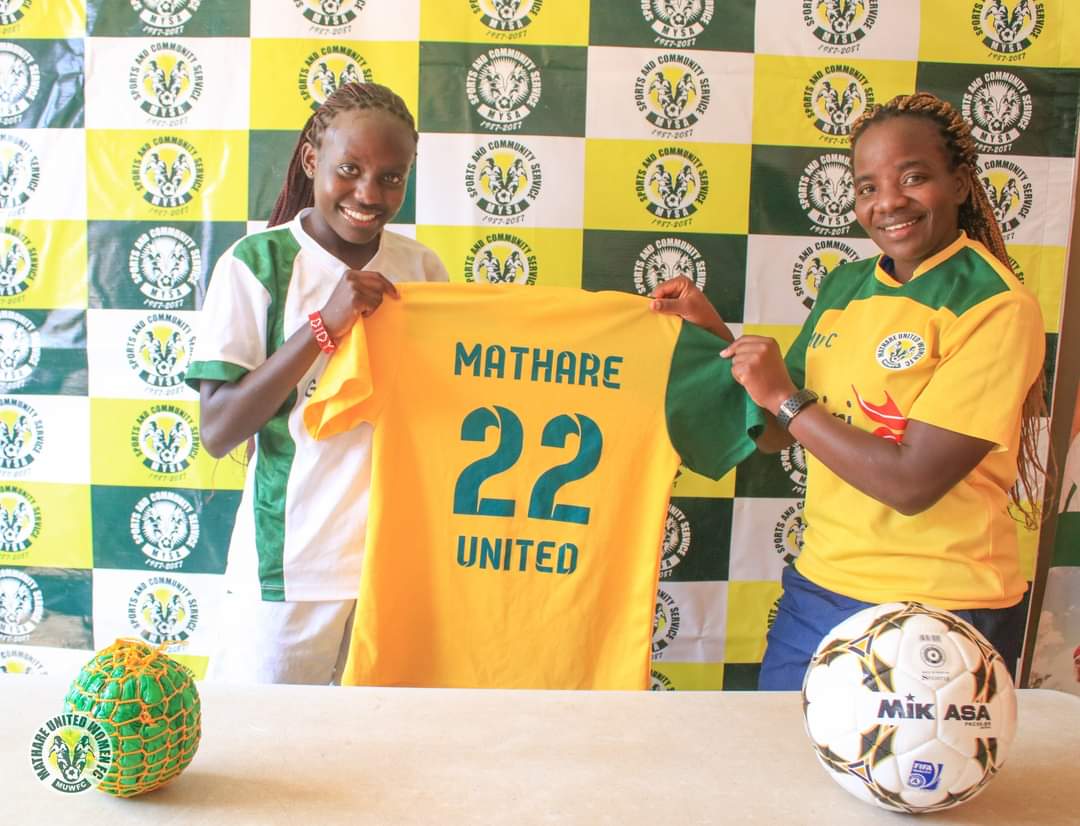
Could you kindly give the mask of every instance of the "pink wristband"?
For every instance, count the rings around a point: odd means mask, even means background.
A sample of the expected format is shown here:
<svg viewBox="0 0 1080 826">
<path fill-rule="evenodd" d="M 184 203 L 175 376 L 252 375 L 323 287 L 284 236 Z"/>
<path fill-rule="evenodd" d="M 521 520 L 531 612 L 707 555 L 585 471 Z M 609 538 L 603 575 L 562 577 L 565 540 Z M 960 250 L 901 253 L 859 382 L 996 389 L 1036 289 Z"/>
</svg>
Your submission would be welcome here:
<svg viewBox="0 0 1080 826">
<path fill-rule="evenodd" d="M 309 322 L 315 339 L 321 350 L 327 354 L 331 354 L 335 352 L 337 347 L 325 326 L 320 311 L 314 311 L 309 316 Z"/>
</svg>

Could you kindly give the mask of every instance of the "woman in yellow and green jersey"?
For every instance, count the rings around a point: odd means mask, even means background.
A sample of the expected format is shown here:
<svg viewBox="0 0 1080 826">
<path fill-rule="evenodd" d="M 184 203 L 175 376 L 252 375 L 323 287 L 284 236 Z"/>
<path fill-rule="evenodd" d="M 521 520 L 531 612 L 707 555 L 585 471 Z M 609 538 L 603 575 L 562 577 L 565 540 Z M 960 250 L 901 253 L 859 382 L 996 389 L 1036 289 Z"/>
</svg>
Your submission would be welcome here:
<svg viewBox="0 0 1080 826">
<path fill-rule="evenodd" d="M 721 353 L 732 360 L 732 375 L 771 416 L 757 446 L 768 453 L 799 441 L 807 453 L 808 476 L 802 553 L 782 576 L 783 591 L 762 664 L 759 689 L 797 690 L 817 644 L 837 623 L 871 604 L 912 600 L 951 610 L 979 628 L 1013 670 L 1020 653 L 1026 618 L 1026 580 L 1020 569 L 1016 527 L 1010 503 L 1035 524 L 1038 476 L 1045 473 L 1035 449 L 1043 398 L 1044 329 L 1038 303 L 1013 274 L 998 225 L 976 172 L 976 152 L 969 128 L 952 106 L 929 94 L 912 94 L 875 107 L 854 122 L 852 140 L 856 219 L 881 250 L 878 256 L 837 267 L 824 282 L 811 313 L 785 358 L 772 338 L 746 335 Z M 712 326 L 720 319 L 690 282 L 676 280 L 658 288 L 654 308 Z"/>
</svg>

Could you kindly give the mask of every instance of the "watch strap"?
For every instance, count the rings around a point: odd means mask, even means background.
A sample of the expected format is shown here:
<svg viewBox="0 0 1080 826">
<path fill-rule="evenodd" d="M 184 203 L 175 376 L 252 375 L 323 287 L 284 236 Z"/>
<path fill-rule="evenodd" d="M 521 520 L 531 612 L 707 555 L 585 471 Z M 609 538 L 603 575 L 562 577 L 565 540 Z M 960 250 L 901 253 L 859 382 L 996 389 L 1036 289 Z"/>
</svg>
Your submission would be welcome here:
<svg viewBox="0 0 1080 826">
<path fill-rule="evenodd" d="M 791 421 L 796 415 L 808 406 L 818 400 L 817 393 L 804 387 L 788 398 L 781 404 L 776 417 L 777 422 L 787 431 Z"/>
</svg>

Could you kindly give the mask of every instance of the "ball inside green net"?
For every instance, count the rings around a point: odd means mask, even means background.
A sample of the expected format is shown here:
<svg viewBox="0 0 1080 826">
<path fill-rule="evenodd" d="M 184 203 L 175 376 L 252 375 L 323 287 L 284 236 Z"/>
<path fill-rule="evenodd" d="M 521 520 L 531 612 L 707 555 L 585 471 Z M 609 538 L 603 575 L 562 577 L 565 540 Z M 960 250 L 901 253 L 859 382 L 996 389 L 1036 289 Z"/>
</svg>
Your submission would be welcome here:
<svg viewBox="0 0 1080 826">
<path fill-rule="evenodd" d="M 98 788 L 112 795 L 130 797 L 153 790 L 175 778 L 192 760 L 201 737 L 201 706 L 196 686 L 189 671 L 160 650 L 138 640 L 122 639 L 99 652 L 82 669 L 70 688 L 64 702 L 64 711 L 84 714 L 100 724 L 111 737 L 114 758 L 112 766 Z"/>
</svg>

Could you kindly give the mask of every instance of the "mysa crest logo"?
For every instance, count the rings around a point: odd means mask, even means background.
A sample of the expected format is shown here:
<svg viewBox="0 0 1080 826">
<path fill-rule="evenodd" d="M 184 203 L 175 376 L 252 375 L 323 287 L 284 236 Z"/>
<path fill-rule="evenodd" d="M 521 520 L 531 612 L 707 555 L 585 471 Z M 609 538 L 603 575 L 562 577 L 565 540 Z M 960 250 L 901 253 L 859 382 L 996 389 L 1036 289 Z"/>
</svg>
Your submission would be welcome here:
<svg viewBox="0 0 1080 826">
<path fill-rule="evenodd" d="M 23 206 L 33 195 L 40 181 L 40 163 L 29 143 L 14 135 L 0 135 L 0 210 L 6 210 L 10 214 L 18 214 Z"/>
<path fill-rule="evenodd" d="M 169 650 L 175 650 L 185 644 L 198 625 L 199 617 L 198 602 L 189 588 L 177 579 L 166 576 L 153 576 L 139 584 L 128 599 L 128 618 L 131 625 L 145 641 L 153 645 L 169 644 Z"/>
<path fill-rule="evenodd" d="M 637 172 L 635 184 L 638 200 L 644 204 L 647 211 L 661 221 L 677 221 L 683 224 L 703 205 L 708 195 L 709 187 L 708 173 L 699 157 L 687 149 L 676 146 L 668 146 L 649 154 L 642 162 Z"/>
<path fill-rule="evenodd" d="M 538 272 L 537 258 L 529 244 L 518 236 L 508 233 L 492 233 L 474 243 L 465 259 L 464 276 L 466 283 L 477 283 L 532 285 L 536 283 Z"/>
<path fill-rule="evenodd" d="M 148 34 L 170 36 L 182 33 L 184 27 L 198 10 L 203 0 L 128 0 L 143 24 L 143 31 Z"/>
<path fill-rule="evenodd" d="M 204 74 L 202 66 L 195 54 L 184 45 L 173 42 L 157 42 L 140 51 L 130 67 L 128 80 L 129 92 L 140 109 L 152 118 L 171 123 L 175 123 L 189 112 L 201 96 L 204 83 Z"/>
<path fill-rule="evenodd" d="M 841 153 L 826 153 L 808 163 L 799 178 L 798 195 L 800 205 L 812 224 L 811 231 L 823 235 L 842 235 L 847 233 L 851 224 L 855 222 L 855 200 L 852 169 L 848 155 Z"/>
<path fill-rule="evenodd" d="M 774 527 L 773 536 L 774 550 L 779 558 L 786 564 L 794 562 L 803 547 L 803 534 L 805 527 L 805 522 L 803 514 L 804 502 L 800 501 L 785 509 Z"/>
<path fill-rule="evenodd" d="M 160 226 L 143 233 L 134 242 L 128 257 L 128 272 L 133 282 L 143 296 L 146 306 L 156 309 L 173 309 L 182 305 L 194 290 L 195 282 L 202 270 L 201 253 L 195 241 L 185 232 L 174 227 Z"/>
<path fill-rule="evenodd" d="M 972 5 L 971 23 L 975 33 L 984 45 L 991 50 L 991 56 L 1000 59 L 1020 60 L 1024 57 L 1023 53 L 1042 32 L 1045 22 L 1045 0 L 980 0 Z"/>
<path fill-rule="evenodd" d="M 336 28 L 348 26 L 364 8 L 366 0 L 292 0 L 295 6 L 305 18 L 314 26 L 330 28 Z"/>
<path fill-rule="evenodd" d="M 846 142 L 854 120 L 874 104 L 874 94 L 865 75 L 851 65 L 830 65 L 814 73 L 805 86 L 803 97 L 804 111 L 816 129 L 833 142 Z"/>
<path fill-rule="evenodd" d="M 683 560 L 688 552 L 692 538 L 692 531 L 690 523 L 684 512 L 674 504 L 669 502 L 661 548 L 660 578 L 664 579 L 670 577 L 674 568 Z"/>
<path fill-rule="evenodd" d="M 12 648 L 0 649 L 0 674 L 46 675 L 48 672 L 46 667 L 40 660 L 23 650 Z"/>
<path fill-rule="evenodd" d="M 792 484 L 793 493 L 803 497 L 806 492 L 807 468 L 804 449 L 800 443 L 796 442 L 780 451 L 779 458 L 780 464 Z"/>
<path fill-rule="evenodd" d="M 19 22 L 24 16 L 33 3 L 33 0 L 0 0 L 0 26 L 10 26 Z"/>
<path fill-rule="evenodd" d="M 10 485 L 0 485 L 0 560 L 11 561 L 25 557 L 41 530 L 41 510 L 33 496 L 22 487 Z"/>
<path fill-rule="evenodd" d="M 927 351 L 926 343 L 920 335 L 914 332 L 907 331 L 891 333 L 883 339 L 876 349 L 875 358 L 878 363 L 887 370 L 896 371 L 908 369 L 913 366 L 924 357 Z"/>
<path fill-rule="evenodd" d="M 200 533 L 200 525 L 198 515 L 191 503 L 183 495 L 170 491 L 157 491 L 141 498 L 136 504 L 130 517 L 129 526 L 131 538 L 145 556 L 147 566 L 161 570 L 176 570 L 196 547 Z"/>
<path fill-rule="evenodd" d="M 661 588 L 657 594 L 655 608 L 651 651 L 653 658 L 658 659 L 662 658 L 662 653 L 674 640 L 678 634 L 680 622 L 680 613 L 676 600 Z"/>
<path fill-rule="evenodd" d="M 483 212 L 485 221 L 509 224 L 524 222 L 523 212 L 531 206 L 539 196 L 542 184 L 541 166 L 534 153 L 526 146 L 516 141 L 501 139 L 491 141 L 475 150 L 466 167 L 465 184 L 468 195 Z"/>
<path fill-rule="evenodd" d="M 58 792 L 79 793 L 99 784 L 107 775 L 113 764 L 114 756 L 110 735 L 102 725 L 84 715 L 76 713 L 64 713 L 51 718 L 39 727 L 31 742 L 30 755 L 31 766 L 38 779 Z"/>
<path fill-rule="evenodd" d="M 15 568 L 0 569 L 0 640 L 18 643 L 26 641 L 41 622 L 44 610 L 44 601 L 41 589 L 31 576 Z"/>
<path fill-rule="evenodd" d="M 858 255 L 855 249 L 842 241 L 829 239 L 816 241 L 806 246 L 800 253 L 792 269 L 791 283 L 793 293 L 804 307 L 811 309 L 815 303 L 824 278 L 839 265 L 857 260 Z"/>
<path fill-rule="evenodd" d="M 693 46 L 712 20 L 714 13 L 714 0 L 640 0 L 641 14 L 654 33 L 654 40 L 659 46 L 684 48 Z"/>
<path fill-rule="evenodd" d="M 501 47 L 491 49 L 474 60 L 466 74 L 466 95 L 470 104 L 482 120 L 482 126 L 487 129 L 506 132 L 520 129 L 525 118 L 536 108 L 541 96 L 541 74 L 534 61 L 525 53 L 512 48 Z"/>
<path fill-rule="evenodd" d="M 41 344 L 39 331 L 30 319 L 20 313 L 0 309 L 0 392 L 10 392 L 23 386 L 39 363 L 41 355 Z"/>
<path fill-rule="evenodd" d="M 198 435 L 192 418 L 184 409 L 171 405 L 155 405 L 140 414 L 133 428 L 131 438 L 133 450 L 143 465 L 156 474 L 178 474 L 187 470 L 199 450 Z"/>
<path fill-rule="evenodd" d="M 479 16 L 480 22 L 494 34 L 509 38 L 524 36 L 526 28 L 533 22 L 543 5 L 543 0 L 469 0 L 469 5 L 472 12 Z"/>
<path fill-rule="evenodd" d="M 878 14 L 878 0 L 803 0 L 803 20 L 816 39 L 820 41 L 820 50 L 829 53 L 850 53 L 856 51 L 861 40 L 868 34 L 876 22 Z"/>
<path fill-rule="evenodd" d="M 1032 97 L 1025 83 L 1015 74 L 1005 71 L 990 71 L 974 79 L 968 86 L 962 98 L 962 115 L 971 125 L 972 135 L 981 151 L 1007 153 L 1030 124 L 1032 113 Z"/>
<path fill-rule="evenodd" d="M 660 283 L 682 276 L 691 279 L 699 289 L 704 289 L 707 279 L 707 265 L 704 257 L 692 243 L 675 237 L 664 237 L 650 243 L 640 252 L 634 264 L 633 277 L 635 289 L 641 295 L 651 295 L 653 291 Z"/>
<path fill-rule="evenodd" d="M 18 124 L 37 96 L 40 89 L 40 69 L 32 54 L 16 43 L 8 42 L 0 42 L 0 126 L 14 126 Z"/>
<path fill-rule="evenodd" d="M 167 209 L 182 207 L 191 201 L 200 189 L 203 181 L 203 161 L 194 146 L 185 140 L 175 136 L 159 136 L 140 148 L 132 164 L 132 178 L 136 189 L 145 201 L 155 207 Z"/>
<path fill-rule="evenodd" d="M 1032 210 L 1034 187 L 1023 167 L 1014 161 L 1001 157 L 988 159 L 978 164 L 978 172 L 1003 235 L 1009 240 L 1012 234 L 1027 217 Z"/>
<path fill-rule="evenodd" d="M 179 390 L 183 383 L 183 378 L 191 359 L 193 340 L 192 328 L 184 319 L 174 313 L 155 313 L 138 321 L 131 330 L 126 345 L 126 350 L 129 366 L 141 381 L 158 391 Z"/>
<path fill-rule="evenodd" d="M 371 81 L 373 76 L 367 62 L 360 53 L 351 48 L 341 45 L 326 45 L 309 54 L 298 76 L 298 84 L 300 95 L 313 111 L 319 108 L 334 91 L 348 83 L 362 83 Z"/>
<path fill-rule="evenodd" d="M 31 285 L 38 271 L 38 258 L 37 251 L 28 237 L 13 226 L 0 226 L 0 297 L 12 297 L 24 293 Z"/>
<path fill-rule="evenodd" d="M 675 690 L 675 686 L 669 677 L 661 672 L 651 669 L 650 690 L 655 691 L 665 691 Z"/>
<path fill-rule="evenodd" d="M 29 404 L 20 399 L 9 398 L 0 402 L 0 471 L 20 471 L 32 463 L 41 453 L 44 443 L 44 428 L 42 420 L 36 410 Z"/>
<path fill-rule="evenodd" d="M 700 119 L 705 113 L 710 103 L 710 83 L 703 67 L 695 59 L 680 53 L 670 53 L 646 61 L 639 72 L 634 87 L 635 104 L 657 135 L 678 138 L 689 136 Z"/>
</svg>

